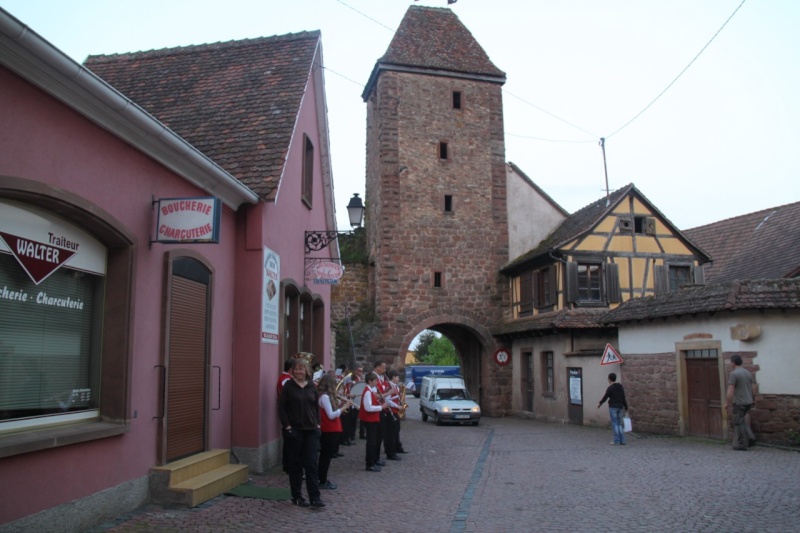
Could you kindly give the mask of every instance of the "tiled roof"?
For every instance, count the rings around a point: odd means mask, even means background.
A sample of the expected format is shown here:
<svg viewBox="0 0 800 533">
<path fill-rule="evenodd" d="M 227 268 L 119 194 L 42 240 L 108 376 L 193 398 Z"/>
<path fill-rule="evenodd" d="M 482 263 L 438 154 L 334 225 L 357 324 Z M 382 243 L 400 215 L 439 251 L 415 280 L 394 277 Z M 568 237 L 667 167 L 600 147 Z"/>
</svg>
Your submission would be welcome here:
<svg viewBox="0 0 800 533">
<path fill-rule="evenodd" d="M 282 173 L 301 102 L 312 71 L 312 64 L 320 39 L 320 32 L 315 31 L 253 39 L 123 54 L 89 56 L 85 63 L 88 68 L 139 105 L 263 198 L 273 198 Z"/>
<path fill-rule="evenodd" d="M 540 257 L 556 252 L 569 242 L 584 235 L 591 230 L 615 209 L 622 200 L 630 195 L 634 195 L 642 202 L 647 205 L 652 212 L 660 217 L 663 222 L 672 228 L 677 234 L 681 232 L 631 183 L 588 205 L 571 215 L 534 249 L 510 261 L 501 271 L 507 273 L 513 273 L 516 268 L 521 267 Z M 707 259 L 706 253 L 695 245 L 697 244 L 687 239 L 687 244 L 693 248 L 699 257 Z"/>
<path fill-rule="evenodd" d="M 683 316 L 724 311 L 777 309 L 800 309 L 800 278 L 794 279 L 783 279 L 747 280 L 728 283 L 686 286 L 677 291 L 662 295 L 631 299 L 605 315 L 600 322 L 608 324 L 615 324 L 623 322 Z"/>
<path fill-rule="evenodd" d="M 493 64 L 486 53 L 470 32 L 450 9 L 415 6 L 411 5 L 408 9 L 397 30 L 386 52 L 376 63 L 362 96 L 366 100 L 369 96 L 380 69 L 393 67 L 405 67 L 491 77 L 500 82 L 505 82 L 505 73 Z"/>
<path fill-rule="evenodd" d="M 608 327 L 599 320 L 607 313 L 607 309 L 587 309 L 571 309 L 555 311 L 541 314 L 528 318 L 519 319 L 507 322 L 493 329 L 492 334 L 496 336 L 510 336 L 523 335 L 531 332 L 558 329 L 583 329 Z"/>
<path fill-rule="evenodd" d="M 747 214 L 687 230 L 684 233 L 697 244 L 710 253 L 714 263 L 705 266 L 705 278 L 708 283 L 733 281 L 739 279 L 781 278 L 796 275 L 800 264 L 800 202 Z"/>
</svg>

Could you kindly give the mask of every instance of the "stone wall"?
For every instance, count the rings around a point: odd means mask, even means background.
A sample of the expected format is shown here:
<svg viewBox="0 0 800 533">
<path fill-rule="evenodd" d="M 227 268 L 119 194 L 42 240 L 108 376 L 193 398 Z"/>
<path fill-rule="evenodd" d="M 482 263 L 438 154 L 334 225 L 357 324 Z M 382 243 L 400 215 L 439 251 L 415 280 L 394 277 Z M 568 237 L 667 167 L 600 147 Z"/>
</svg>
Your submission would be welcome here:
<svg viewBox="0 0 800 533">
<path fill-rule="evenodd" d="M 634 431 L 659 434 L 679 434 L 678 387 L 678 379 L 674 353 L 636 355 L 626 354 L 622 368 L 622 382 L 625 388 L 626 396 L 634 426 Z"/>
</svg>

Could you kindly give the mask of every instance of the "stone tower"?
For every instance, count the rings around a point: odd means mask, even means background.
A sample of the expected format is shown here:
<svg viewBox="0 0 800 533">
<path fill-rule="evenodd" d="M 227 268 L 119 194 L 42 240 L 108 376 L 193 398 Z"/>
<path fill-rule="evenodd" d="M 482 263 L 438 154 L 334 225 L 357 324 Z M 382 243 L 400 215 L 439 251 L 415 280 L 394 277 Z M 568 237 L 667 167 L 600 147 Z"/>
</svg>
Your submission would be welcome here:
<svg viewBox="0 0 800 533">
<path fill-rule="evenodd" d="M 410 6 L 385 54 L 377 61 L 362 96 L 368 106 L 366 174 L 367 238 L 370 261 L 369 275 L 378 335 L 372 340 L 370 358 L 401 367 L 410 342 L 425 328 L 441 332 L 453 342 L 460 356 L 468 388 L 480 400 L 484 413 L 497 416 L 508 412 L 510 369 L 496 365 L 491 358 L 497 346 L 489 331 L 507 309 L 508 290 L 499 270 L 509 259 L 502 93 L 505 77 L 458 18 L 450 9 Z"/>
</svg>

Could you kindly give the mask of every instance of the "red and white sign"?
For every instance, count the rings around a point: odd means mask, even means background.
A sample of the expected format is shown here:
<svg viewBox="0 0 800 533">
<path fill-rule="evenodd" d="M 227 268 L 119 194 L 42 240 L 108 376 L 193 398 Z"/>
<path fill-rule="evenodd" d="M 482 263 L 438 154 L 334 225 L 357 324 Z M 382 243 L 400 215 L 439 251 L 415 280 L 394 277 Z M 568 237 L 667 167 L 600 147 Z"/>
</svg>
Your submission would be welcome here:
<svg viewBox="0 0 800 533">
<path fill-rule="evenodd" d="M 64 265 L 76 270 L 104 275 L 106 267 L 106 247 L 83 229 L 45 210 L 26 204 L 9 200 L 0 200 L 0 253 L 10 253 L 37 286 Z"/>
<path fill-rule="evenodd" d="M 338 263 L 331 261 L 321 261 L 316 263 L 315 263 L 312 269 L 312 279 L 315 284 L 338 284 L 338 280 L 343 276 L 344 268 Z"/>
<path fill-rule="evenodd" d="M 37 285 L 43 281 L 70 259 L 75 253 L 74 251 L 50 245 L 0 231 L 0 236 L 16 259 L 32 280 Z"/>
<path fill-rule="evenodd" d="M 177 198 L 161 199 L 157 201 L 158 206 L 157 233 L 156 242 L 169 243 L 182 242 L 218 243 L 221 206 L 219 199 L 212 197 L 207 198 Z"/>
<path fill-rule="evenodd" d="M 503 348 L 502 348 L 495 351 L 493 357 L 497 365 L 501 366 L 505 366 L 511 363 L 511 355 L 509 351 Z"/>
<path fill-rule="evenodd" d="M 618 352 L 614 349 L 610 343 L 606 345 L 601 361 L 601 365 L 619 364 L 623 363 L 623 359 L 620 356 Z"/>
</svg>

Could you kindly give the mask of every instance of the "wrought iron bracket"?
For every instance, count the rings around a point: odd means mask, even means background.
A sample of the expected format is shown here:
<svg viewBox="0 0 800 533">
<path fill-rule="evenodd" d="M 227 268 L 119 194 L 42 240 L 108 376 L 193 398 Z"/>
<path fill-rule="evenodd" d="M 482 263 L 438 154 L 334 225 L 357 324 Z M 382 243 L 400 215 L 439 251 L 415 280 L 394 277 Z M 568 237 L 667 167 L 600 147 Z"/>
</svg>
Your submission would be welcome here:
<svg viewBox="0 0 800 533">
<path fill-rule="evenodd" d="M 337 239 L 341 235 L 349 235 L 353 232 L 333 231 L 305 231 L 305 253 L 307 254 L 313 251 L 319 251 L 327 247 L 332 242 Z"/>
</svg>

